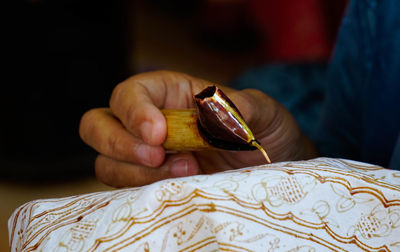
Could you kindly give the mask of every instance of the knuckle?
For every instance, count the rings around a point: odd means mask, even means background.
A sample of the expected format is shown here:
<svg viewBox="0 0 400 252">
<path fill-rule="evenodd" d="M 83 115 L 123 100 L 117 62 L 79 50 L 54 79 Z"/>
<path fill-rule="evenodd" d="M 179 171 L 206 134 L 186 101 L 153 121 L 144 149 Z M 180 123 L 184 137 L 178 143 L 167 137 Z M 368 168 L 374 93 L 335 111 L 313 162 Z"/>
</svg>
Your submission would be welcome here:
<svg viewBox="0 0 400 252">
<path fill-rule="evenodd" d="M 112 111 L 115 107 L 116 105 L 116 101 L 118 101 L 121 96 L 124 92 L 124 86 L 121 82 L 121 84 L 119 84 L 113 89 L 110 100 L 109 105 Z"/>
<path fill-rule="evenodd" d="M 125 83 L 121 83 L 114 88 L 110 101 L 110 108 L 113 114 L 119 118 L 120 118 L 125 127 L 126 128 L 130 131 L 134 133 L 135 131 L 135 127 L 137 119 L 137 115 L 140 111 L 137 110 L 136 106 L 132 105 L 125 105 L 122 107 L 120 106 L 122 105 L 117 102 L 123 100 L 123 96 L 125 95 Z M 136 87 L 132 86 L 129 88 L 133 89 Z"/>
<path fill-rule="evenodd" d="M 106 142 L 106 146 L 103 148 L 105 149 L 107 154 L 112 157 L 118 157 L 120 148 L 119 149 L 120 143 L 120 137 L 115 134 L 116 133 L 111 133 L 108 138 Z"/>
<path fill-rule="evenodd" d="M 113 90 L 110 97 L 109 106 L 112 112 L 116 112 L 116 110 L 118 107 L 118 101 L 122 100 L 122 99 L 126 94 L 128 89 L 130 89 L 134 88 L 135 84 L 133 81 L 133 83 L 127 80 L 116 85 Z"/>
<path fill-rule="evenodd" d="M 259 90 L 250 88 L 251 89 L 248 89 L 242 90 L 246 93 L 252 97 L 257 99 L 263 99 L 267 98 L 267 97 L 264 92 L 263 92 Z"/>
<path fill-rule="evenodd" d="M 97 113 L 96 109 L 92 109 L 84 113 L 84 114 L 81 118 L 79 128 L 79 134 L 81 138 L 84 142 L 87 142 L 88 136 L 90 132 L 92 132 L 94 126 L 93 121 L 94 123 L 96 113 Z"/>
<path fill-rule="evenodd" d="M 136 132 L 136 126 L 138 125 L 137 118 L 138 118 L 137 114 L 139 111 L 135 108 L 137 107 L 132 106 L 128 106 L 126 110 L 125 119 L 126 117 L 125 127 L 131 132 Z"/>
</svg>

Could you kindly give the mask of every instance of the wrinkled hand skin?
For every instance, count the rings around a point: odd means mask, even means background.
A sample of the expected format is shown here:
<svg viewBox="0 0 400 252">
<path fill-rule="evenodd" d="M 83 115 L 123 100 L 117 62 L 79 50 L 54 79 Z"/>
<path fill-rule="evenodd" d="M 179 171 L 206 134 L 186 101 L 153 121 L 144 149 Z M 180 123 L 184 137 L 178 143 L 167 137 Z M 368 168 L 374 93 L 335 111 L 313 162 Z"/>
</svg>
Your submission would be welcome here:
<svg viewBox="0 0 400 252">
<path fill-rule="evenodd" d="M 82 140 L 100 153 L 95 162 L 96 177 L 104 183 L 115 187 L 140 186 L 168 178 L 213 173 L 225 170 L 264 164 L 265 160 L 259 151 L 228 152 L 224 151 L 209 151 L 188 153 L 166 154 L 161 145 L 166 138 L 167 128 L 165 119 L 159 109 L 183 109 L 195 107 L 193 96 L 208 86 L 216 84 L 181 73 L 165 71 L 158 71 L 135 75 L 116 86 L 112 93 L 109 108 L 95 108 L 82 115 L 79 132 Z M 316 157 L 317 153 L 308 138 L 303 135 L 294 119 L 286 109 L 269 96 L 259 91 L 252 89 L 239 91 L 219 85 L 239 109 L 248 125 L 258 139 L 269 154 L 273 162 L 306 159 Z"/>
</svg>

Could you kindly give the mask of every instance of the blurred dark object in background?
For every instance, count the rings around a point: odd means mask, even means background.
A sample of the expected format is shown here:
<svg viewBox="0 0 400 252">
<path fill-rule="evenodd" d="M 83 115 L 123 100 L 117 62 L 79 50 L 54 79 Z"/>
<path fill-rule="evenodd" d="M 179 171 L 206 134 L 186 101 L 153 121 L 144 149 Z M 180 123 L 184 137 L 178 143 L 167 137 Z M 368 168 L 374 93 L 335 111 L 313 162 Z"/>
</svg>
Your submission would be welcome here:
<svg viewBox="0 0 400 252">
<path fill-rule="evenodd" d="M 244 0 L 232 0 L 228 1 L 204 0 L 202 3 L 195 16 L 196 35 L 195 38 L 210 48 L 227 53 L 246 53 L 250 51 L 258 50 L 262 46 L 260 43 L 262 38 L 257 26 L 254 21 L 249 5 L 250 1 Z"/>
<path fill-rule="evenodd" d="M 204 0 L 196 14 L 195 20 L 198 27 L 198 36 L 205 44 L 220 50 L 234 52 L 245 51 L 257 47 L 260 63 L 280 62 L 291 63 L 320 61 L 325 62 L 329 60 L 334 46 L 338 29 L 348 0 L 282 0 L 278 1 L 272 0 Z"/>
<path fill-rule="evenodd" d="M 250 11 L 257 29 L 261 34 L 263 47 L 260 52 L 266 62 L 289 62 L 320 61 L 325 62 L 330 59 L 335 42 L 340 23 L 348 0 L 282 0 L 278 1 L 270 0 L 248 0 Z"/>
<path fill-rule="evenodd" d="M 114 1 L 110 0 L 90 1 L 68 0 L 44 1 L 16 1 L 10 9 L 7 34 L 3 35 L 8 44 L 7 75 L 10 75 L 2 92 L 3 115 L 1 120 L 0 157 L 0 177 L 35 180 L 58 179 L 87 176 L 93 174 L 93 162 L 96 154 L 80 140 L 78 132 L 79 120 L 84 112 L 95 107 L 108 106 L 108 100 L 114 85 L 128 76 L 127 52 L 128 34 L 126 30 L 129 25 L 125 13 L 126 1 Z"/>
<path fill-rule="evenodd" d="M 192 37 L 195 43 L 209 49 L 220 53 L 231 54 L 242 54 L 257 49 L 258 45 L 259 37 L 251 18 L 249 15 L 248 0 L 226 0 L 222 1 L 216 0 L 193 0 L 189 1 L 185 0 L 142 0 L 141 2 L 145 4 L 148 8 L 159 9 L 167 13 L 175 19 L 179 19 L 188 32 Z"/>
</svg>

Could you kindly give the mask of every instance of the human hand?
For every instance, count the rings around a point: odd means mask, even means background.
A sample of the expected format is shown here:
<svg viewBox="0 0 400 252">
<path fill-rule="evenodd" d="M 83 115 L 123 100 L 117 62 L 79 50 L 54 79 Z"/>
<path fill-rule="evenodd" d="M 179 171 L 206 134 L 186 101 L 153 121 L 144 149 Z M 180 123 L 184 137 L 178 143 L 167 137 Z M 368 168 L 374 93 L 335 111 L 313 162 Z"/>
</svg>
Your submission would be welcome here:
<svg viewBox="0 0 400 252">
<path fill-rule="evenodd" d="M 159 109 L 177 109 L 194 108 L 193 95 L 198 93 L 212 83 L 180 73 L 164 71 L 160 71 L 136 75 L 117 85 L 112 94 L 110 102 L 110 108 L 98 108 L 90 110 L 83 115 L 80 126 L 80 135 L 82 140 L 100 153 L 95 163 L 96 176 L 103 182 L 116 187 L 131 186 L 139 186 L 167 178 L 194 175 L 204 173 L 212 173 L 225 170 L 257 165 L 265 163 L 264 157 L 257 151 L 243 151 L 239 152 L 219 151 L 208 151 L 172 154 L 166 154 L 162 146 L 167 134 L 166 120 Z M 288 160 L 294 160 L 310 158 L 316 156 L 315 149 L 309 140 L 301 132 L 294 119 L 289 112 L 273 99 L 259 91 L 251 89 L 241 91 L 219 86 L 236 105 L 255 136 L 266 150 L 273 162 Z"/>
</svg>

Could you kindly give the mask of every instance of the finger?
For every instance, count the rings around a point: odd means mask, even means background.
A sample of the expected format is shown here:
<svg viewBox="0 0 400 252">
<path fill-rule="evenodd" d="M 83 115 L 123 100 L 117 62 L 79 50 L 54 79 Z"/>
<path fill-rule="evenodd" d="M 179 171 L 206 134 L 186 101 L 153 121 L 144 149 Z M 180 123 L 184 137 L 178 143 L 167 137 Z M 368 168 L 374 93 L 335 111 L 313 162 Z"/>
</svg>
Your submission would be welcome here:
<svg viewBox="0 0 400 252">
<path fill-rule="evenodd" d="M 147 92 L 141 85 L 134 85 L 130 86 L 126 85 L 120 85 L 114 90 L 110 104 L 111 111 L 120 119 L 127 130 L 133 134 L 141 137 L 145 143 L 152 145 L 161 145 L 166 138 L 167 130 L 166 122 L 161 112 L 152 102 L 149 96 L 147 96 Z"/>
<path fill-rule="evenodd" d="M 112 115 L 110 110 L 105 108 L 91 110 L 84 114 L 81 120 L 80 127 L 80 135 L 83 141 L 100 153 L 111 158 L 118 160 L 132 163 L 136 163 L 147 166 L 154 167 L 158 166 L 163 162 L 165 155 L 163 148 L 159 146 L 151 146 L 144 143 L 143 141 L 129 133 L 113 115 Z"/>
<path fill-rule="evenodd" d="M 138 186 L 149 184 L 160 180 L 175 177 L 180 177 L 194 175 L 199 173 L 199 167 L 195 158 L 190 154 L 176 154 L 168 157 L 163 165 L 156 169 L 141 166 L 115 160 L 112 159 L 103 155 L 99 155 L 95 163 L 96 177 L 104 183 L 115 187 Z"/>
<path fill-rule="evenodd" d="M 162 108 L 190 108 L 194 106 L 193 99 L 193 94 L 198 92 L 203 88 L 210 84 L 210 83 L 182 74 L 162 71 L 136 75 L 120 84 L 114 89 L 110 102 L 110 107 L 113 113 L 121 120 L 123 124 L 129 131 L 142 137 L 145 142 L 151 145 L 160 145 L 165 139 L 167 133 L 166 122 L 164 117 L 159 109 Z"/>
</svg>

